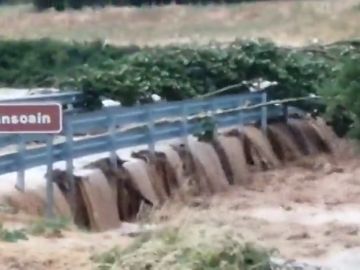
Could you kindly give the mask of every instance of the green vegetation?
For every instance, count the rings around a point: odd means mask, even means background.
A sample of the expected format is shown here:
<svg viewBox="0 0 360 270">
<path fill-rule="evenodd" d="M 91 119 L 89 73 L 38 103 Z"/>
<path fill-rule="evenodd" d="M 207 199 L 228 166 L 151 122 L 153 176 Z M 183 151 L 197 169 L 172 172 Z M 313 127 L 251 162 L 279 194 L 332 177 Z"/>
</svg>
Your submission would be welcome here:
<svg viewBox="0 0 360 270">
<path fill-rule="evenodd" d="M 217 44 L 205 46 L 186 45 L 182 46 L 171 46 L 145 49 L 124 57 L 119 60 L 109 60 L 99 68 L 94 66 L 83 69 L 83 76 L 78 76 L 71 82 L 73 86 L 78 88 L 93 97 L 100 94 L 104 94 L 111 98 L 119 100 L 126 105 L 133 105 L 138 99 L 151 93 L 155 93 L 168 100 L 179 100 L 205 94 L 220 88 L 254 78 L 261 77 L 274 81 L 278 81 L 280 85 L 273 88 L 273 97 L 303 96 L 308 93 L 316 92 L 316 85 L 331 74 L 331 66 L 323 57 L 315 54 L 280 48 L 269 42 L 244 42 L 238 41 L 227 45 Z M 246 87 L 234 90 L 233 92 L 249 91 Z"/>
<path fill-rule="evenodd" d="M 26 231 L 22 229 L 11 230 L 4 228 L 2 224 L 0 222 L 0 241 L 14 243 L 20 240 L 28 240 L 27 236 L 26 235 Z"/>
<path fill-rule="evenodd" d="M 20 87 L 53 86 L 65 89 L 77 89 L 85 92 L 87 107 L 92 110 L 101 106 L 100 95 L 120 101 L 124 105 L 134 105 L 137 100 L 147 98 L 154 92 L 169 101 L 195 97 L 242 81 L 261 77 L 268 80 L 280 82 L 268 90 L 271 98 L 281 98 L 305 96 L 311 93 L 317 93 L 334 98 L 328 109 L 330 117 L 336 123 L 345 123 L 345 127 L 338 127 L 339 132 L 345 133 L 354 119 L 360 117 L 358 104 L 351 105 L 357 98 L 359 60 L 350 58 L 360 54 L 360 41 L 341 42 L 325 46 L 317 45 L 301 48 L 289 48 L 279 47 L 268 41 L 237 41 L 227 44 L 214 43 L 202 46 L 196 44 L 145 48 L 141 49 L 135 46 L 119 47 L 106 45 L 102 42 L 68 44 L 49 40 L 40 40 L 36 41 L 0 41 L 0 85 Z M 335 107 L 338 111 L 340 106 L 333 106 L 342 103 L 352 113 L 344 118 L 344 113 L 330 113 Z M 227 93 L 239 93 L 249 90 L 245 87 L 240 87 Z M 357 120 L 354 126 L 360 126 Z M 349 123 L 344 122 L 349 117 Z"/>
<path fill-rule="evenodd" d="M 149 0 L 143 1 L 145 0 L 33 0 L 33 3 L 36 8 L 41 11 L 52 7 L 59 11 L 62 11 L 67 8 L 78 9 L 89 6 L 92 7 L 103 7 L 107 5 L 126 6 L 134 6 L 161 5 L 174 3 L 179 4 L 202 4 L 225 3 L 238 3 L 256 1 L 254 0 L 227 0 L 223 1 L 215 0 L 216 1 L 208 0 L 177 0 L 173 1 L 169 0 L 154 0 L 156 1 Z"/>
<path fill-rule="evenodd" d="M 341 66 L 340 70 L 333 80 L 329 80 L 320 91 L 323 96 L 328 98 L 328 102 L 327 110 L 328 116 L 332 121 L 337 134 L 344 135 L 348 134 L 356 138 L 360 139 L 360 54 L 359 53 L 351 55 Z"/>
<path fill-rule="evenodd" d="M 0 0 L 0 5 L 2 4 L 11 5 L 26 4 L 28 4 L 32 2 L 34 3 L 34 0 Z"/>
<path fill-rule="evenodd" d="M 0 203 L 0 213 L 12 214 L 16 212 L 16 209 L 10 205 L 6 203 Z"/>
<path fill-rule="evenodd" d="M 37 236 L 40 235 L 48 235 L 50 236 L 59 234 L 62 231 L 68 229 L 71 223 L 70 220 L 63 218 L 54 218 L 52 219 L 42 219 L 32 224 L 27 230 L 29 234 Z"/>
<path fill-rule="evenodd" d="M 28 240 L 28 235 L 52 237 L 56 237 L 61 236 L 62 231 L 68 229 L 71 223 L 70 220 L 63 218 L 55 218 L 53 219 L 41 219 L 25 228 L 12 230 L 3 227 L 3 226 L 0 222 L 0 241 L 8 242 L 12 242 L 12 243 L 16 242 L 20 240 Z"/>
<path fill-rule="evenodd" d="M 206 117 L 200 121 L 201 131 L 202 132 L 195 133 L 194 136 L 198 138 L 199 141 L 203 141 L 210 142 L 214 140 L 215 136 L 216 126 L 213 119 L 210 117 Z"/>
<path fill-rule="evenodd" d="M 119 48 L 108 46 L 104 47 L 102 41 L 82 44 L 75 43 L 71 44 L 43 39 L 34 41 L 0 41 L 0 86 L 26 87 L 51 86 L 58 86 L 60 82 L 71 75 L 82 75 L 77 71 L 85 68 L 95 66 L 100 68 L 108 61 L 119 59 L 139 49 L 134 46 Z"/>
<path fill-rule="evenodd" d="M 158 270 L 162 269 L 177 270 L 193 269 L 196 270 L 213 270 L 217 269 L 228 270 L 270 270 L 269 256 L 267 251 L 261 249 L 250 244 L 244 243 L 242 237 L 235 232 L 222 229 L 198 226 L 186 229 L 184 228 L 169 228 L 156 232 L 143 235 L 136 239 L 133 245 L 123 250 L 119 248 L 114 248 L 93 258 L 98 270 L 120 269 L 129 270 L 142 270 L 149 269 Z"/>
<path fill-rule="evenodd" d="M 49 86 L 74 87 L 83 91 L 91 97 L 95 97 L 101 94 L 120 101 L 125 105 L 133 105 L 135 101 L 152 93 L 156 93 L 168 100 L 179 100 L 205 94 L 216 89 L 258 77 L 279 81 L 279 87 L 273 87 L 273 95 L 277 97 L 292 96 L 301 96 L 311 92 L 316 92 L 316 85 L 331 76 L 332 69 L 331 62 L 321 54 L 278 47 L 268 41 L 254 42 L 237 41 L 227 45 L 219 44 L 213 44 L 206 46 L 189 45 L 160 47 L 140 49 L 134 46 L 120 47 L 106 46 L 101 42 L 82 44 L 69 44 L 46 40 L 38 41 L 0 41 L 0 84 L 7 86 L 25 87 L 30 86 Z M 239 88 L 232 92 L 248 91 L 246 88 Z"/>
</svg>

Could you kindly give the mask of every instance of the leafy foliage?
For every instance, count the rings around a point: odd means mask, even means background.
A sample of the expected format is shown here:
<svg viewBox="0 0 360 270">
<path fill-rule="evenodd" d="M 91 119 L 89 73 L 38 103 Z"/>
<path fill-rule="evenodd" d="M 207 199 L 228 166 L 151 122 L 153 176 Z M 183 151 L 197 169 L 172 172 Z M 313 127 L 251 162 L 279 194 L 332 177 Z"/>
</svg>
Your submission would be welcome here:
<svg viewBox="0 0 360 270">
<path fill-rule="evenodd" d="M 35 7 L 39 10 L 43 10 L 53 7 L 55 3 L 53 2 L 55 1 L 47 0 L 33 0 L 33 3 Z"/>
<path fill-rule="evenodd" d="M 20 240 L 29 240 L 27 235 L 31 235 L 38 236 L 40 235 L 48 237 L 60 236 L 62 231 L 67 229 L 71 223 L 69 219 L 63 218 L 56 218 L 52 219 L 42 219 L 32 224 L 27 228 L 11 230 L 4 228 L 0 222 L 0 241 L 2 241 L 14 243 Z"/>
<path fill-rule="evenodd" d="M 72 75 L 79 76 L 82 74 L 81 70 L 85 69 L 89 66 L 97 66 L 99 69 L 105 63 L 114 59 L 119 59 L 139 49 L 135 46 L 131 46 L 119 48 L 107 45 L 105 47 L 102 41 L 81 44 L 77 43 L 70 44 L 46 39 L 40 40 L 12 41 L 4 40 L 0 41 L 0 86 L 17 87 L 26 87 L 57 86 L 65 79 Z"/>
<path fill-rule="evenodd" d="M 52 219 L 42 219 L 32 224 L 27 230 L 30 234 L 37 236 L 38 235 L 46 235 L 50 236 L 55 235 L 61 233 L 61 231 L 67 229 L 70 225 L 70 220 L 69 220 L 65 218 L 54 218 Z"/>
<path fill-rule="evenodd" d="M 133 270 L 158 269 L 181 270 L 185 269 L 204 270 L 213 270 L 217 269 L 230 270 L 270 270 L 268 253 L 260 248 L 247 243 L 243 243 L 242 238 L 235 232 L 231 232 L 218 228 L 204 228 L 193 227 L 187 229 L 183 228 L 167 228 L 152 234 L 148 234 L 137 239 L 133 245 L 123 250 L 119 248 L 114 248 L 109 251 L 94 257 L 93 259 L 97 265 L 97 269 L 101 270 L 116 269 Z"/>
<path fill-rule="evenodd" d="M 35 41 L 0 41 L 0 86 L 30 87 L 49 86 L 59 87 L 63 89 L 77 89 L 83 91 L 86 97 L 85 105 L 90 109 L 101 108 L 100 95 L 119 101 L 124 105 L 134 105 L 139 99 L 147 99 L 153 92 L 168 100 L 180 100 L 206 94 L 220 88 L 261 77 L 271 81 L 277 81 L 279 84 L 268 89 L 270 98 L 283 98 L 303 96 L 320 91 L 325 96 L 336 96 L 335 101 L 329 103 L 329 111 L 335 108 L 333 104 L 340 104 L 339 93 L 344 89 L 341 102 L 346 107 L 353 107 L 347 103 L 357 100 L 357 85 L 355 79 L 359 66 L 352 56 L 360 54 L 360 42 L 355 41 L 341 42 L 324 46 L 311 46 L 303 48 L 289 48 L 279 47 L 265 40 L 253 41 L 244 41 L 238 40 L 228 44 L 214 43 L 201 46 L 197 44 L 144 48 L 134 46 L 118 47 L 108 45 L 100 41 L 82 44 L 78 43 L 69 44 L 46 39 Z M 332 113 L 332 118 L 339 132 L 345 133 L 354 119 L 360 115 L 356 104 L 351 113 Z M 245 86 L 225 93 L 239 93 L 248 90 Z M 309 108 L 308 103 L 304 102 L 296 105 Z M 354 125 L 360 125 L 354 121 Z M 347 85 L 351 81 L 352 85 Z"/>
<path fill-rule="evenodd" d="M 81 44 L 70 44 L 46 40 L 38 41 L 0 41 L 0 83 L 4 86 L 26 87 L 39 86 L 60 86 L 65 89 L 72 87 L 78 88 L 91 97 L 91 101 L 96 105 L 95 96 L 103 95 L 120 101 L 126 105 L 133 105 L 139 98 L 146 97 L 150 94 L 155 93 L 168 100 L 179 100 L 204 94 L 217 89 L 246 80 L 262 77 L 271 81 L 275 80 L 279 82 L 279 86 L 271 88 L 271 92 L 274 97 L 302 96 L 307 93 L 316 91 L 316 85 L 329 77 L 332 72 L 331 67 L 324 57 L 311 53 L 280 48 L 269 42 L 254 42 L 236 41 L 228 45 L 218 44 L 212 44 L 205 46 L 190 45 L 147 48 L 140 50 L 137 46 L 117 47 L 105 45 L 101 42 L 97 42 Z M 235 91 L 247 91 L 245 87 Z"/>
<path fill-rule="evenodd" d="M 203 141 L 210 142 L 214 140 L 215 133 L 215 129 L 216 127 L 214 122 L 212 118 L 208 117 L 205 118 L 201 120 L 203 121 L 200 122 L 201 128 L 201 132 L 194 134 L 194 136 L 198 138 L 199 141 Z"/>
<path fill-rule="evenodd" d="M 350 132 L 351 135 L 360 139 L 360 54 L 354 54 L 343 63 L 338 74 L 335 78 L 324 85 L 320 92 L 324 96 L 328 98 L 328 107 L 327 112 L 337 134 L 343 136 Z"/>
<path fill-rule="evenodd" d="M 25 230 L 9 230 L 5 228 L 4 228 L 2 224 L 0 224 L 0 240 L 2 241 L 14 243 L 20 240 L 28 240 L 28 238 L 26 235 Z"/>
<path fill-rule="evenodd" d="M 326 79 L 331 73 L 331 67 L 327 61 L 317 55 L 282 49 L 269 42 L 249 42 L 237 41 L 228 45 L 216 44 L 205 46 L 190 45 L 147 48 L 115 60 L 110 60 L 100 66 L 89 66 L 82 70 L 82 76 L 74 76 L 65 83 L 81 90 L 92 97 L 102 95 L 120 101 L 125 105 L 133 105 L 136 101 L 149 95 L 155 93 L 168 100 L 179 100 L 205 94 L 214 90 L 238 83 L 244 80 L 249 80 L 260 77 L 273 81 L 279 81 L 279 86 L 272 87 L 270 94 L 276 98 L 298 96 L 302 96 L 308 93 L 316 92 L 316 85 Z M 244 87 L 233 91 L 232 93 L 249 90 Z"/>
</svg>

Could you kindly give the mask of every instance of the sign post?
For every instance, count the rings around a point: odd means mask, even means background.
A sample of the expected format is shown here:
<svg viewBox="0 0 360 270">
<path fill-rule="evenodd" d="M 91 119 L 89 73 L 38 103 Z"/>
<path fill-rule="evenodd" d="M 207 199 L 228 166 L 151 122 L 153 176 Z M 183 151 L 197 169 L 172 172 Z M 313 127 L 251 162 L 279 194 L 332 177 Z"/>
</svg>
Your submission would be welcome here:
<svg viewBox="0 0 360 270">
<path fill-rule="evenodd" d="M 15 134 L 19 137 L 18 142 L 18 163 L 17 161 L 18 168 L 17 172 L 18 176 L 16 188 L 22 191 L 26 190 L 25 189 L 26 154 L 26 134 L 48 134 L 47 141 L 47 180 L 46 186 L 47 194 L 47 216 L 52 218 L 53 214 L 54 193 L 53 189 L 52 168 L 52 158 L 53 154 L 52 152 L 53 134 L 59 134 L 62 130 L 63 125 L 62 110 L 61 104 L 51 103 L 10 103 L 6 104 L 0 104 L 0 134 Z"/>
</svg>

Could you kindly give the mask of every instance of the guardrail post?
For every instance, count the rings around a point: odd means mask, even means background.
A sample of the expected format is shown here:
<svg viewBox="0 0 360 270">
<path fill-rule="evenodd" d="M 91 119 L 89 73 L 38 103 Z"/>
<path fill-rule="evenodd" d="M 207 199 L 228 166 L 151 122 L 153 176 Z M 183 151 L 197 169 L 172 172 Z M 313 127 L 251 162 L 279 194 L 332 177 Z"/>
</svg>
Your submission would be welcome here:
<svg viewBox="0 0 360 270">
<path fill-rule="evenodd" d="M 151 105 L 147 105 L 146 107 L 147 121 L 148 132 L 149 142 L 149 149 L 151 152 L 155 152 L 155 146 L 154 129 L 154 121 L 152 112 Z"/>
<path fill-rule="evenodd" d="M 18 155 L 18 165 L 17 178 L 17 182 L 15 188 L 23 192 L 25 191 L 25 169 L 24 156 L 26 151 L 26 147 L 25 140 L 22 134 L 18 134 L 18 143 L 17 147 Z"/>
<path fill-rule="evenodd" d="M 181 105 L 181 119 L 182 127 L 181 125 L 182 133 L 182 137 L 184 145 L 187 146 L 188 144 L 188 128 L 187 111 L 187 106 L 185 102 L 182 102 Z"/>
<path fill-rule="evenodd" d="M 283 104 L 283 115 L 285 123 L 288 123 L 288 105 L 287 104 Z"/>
<path fill-rule="evenodd" d="M 266 105 L 261 107 L 261 127 L 263 131 L 266 131 L 267 127 L 267 107 Z M 262 103 L 266 103 L 267 101 L 267 93 L 264 91 L 263 90 L 262 97 Z"/>
<path fill-rule="evenodd" d="M 243 108 L 242 108 L 244 105 L 243 99 L 240 95 L 239 102 L 239 111 L 238 116 L 239 120 L 239 124 L 241 127 L 244 123 L 243 114 Z"/>
<path fill-rule="evenodd" d="M 49 218 L 53 218 L 54 216 L 53 206 L 54 204 L 54 194 L 53 177 L 53 173 L 52 175 L 53 169 L 53 136 L 49 135 L 48 134 L 47 141 L 47 167 L 46 192 L 47 198 L 46 217 Z"/>
<path fill-rule="evenodd" d="M 110 153 L 110 161 L 114 169 L 117 169 L 118 165 L 117 162 L 118 158 L 116 152 L 115 140 L 116 126 L 115 118 L 111 113 L 111 111 L 109 111 L 109 131 L 108 129 L 109 135 L 111 148 Z"/>
<path fill-rule="evenodd" d="M 70 206 L 73 211 L 75 207 L 75 195 L 76 197 L 75 190 L 75 181 L 73 171 L 74 173 L 73 156 L 73 129 L 71 121 L 68 116 L 65 120 L 66 143 L 67 152 L 66 157 L 66 166 L 67 176 L 70 183 Z"/>
<path fill-rule="evenodd" d="M 217 116 L 216 111 L 217 107 L 216 104 L 216 100 L 213 98 L 211 98 L 209 102 L 210 102 L 210 116 L 213 122 L 214 126 L 213 134 L 215 138 L 217 135 Z"/>
</svg>

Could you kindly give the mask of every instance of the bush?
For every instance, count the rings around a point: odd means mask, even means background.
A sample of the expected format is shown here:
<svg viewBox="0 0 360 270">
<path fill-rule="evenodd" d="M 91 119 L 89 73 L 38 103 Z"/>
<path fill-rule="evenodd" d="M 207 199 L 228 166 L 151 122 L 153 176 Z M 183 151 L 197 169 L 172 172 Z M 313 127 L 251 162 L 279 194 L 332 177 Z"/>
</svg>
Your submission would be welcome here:
<svg viewBox="0 0 360 270">
<path fill-rule="evenodd" d="M 53 0 L 53 4 L 54 2 L 53 7 L 56 9 L 54 10 L 60 11 L 64 11 L 66 9 L 66 5 L 65 0 Z"/>
<path fill-rule="evenodd" d="M 68 0 L 68 5 L 70 8 L 77 9 L 81 9 L 83 7 L 85 3 L 84 2 L 86 1 L 82 0 Z"/>
<path fill-rule="evenodd" d="M 273 81 L 278 81 L 280 85 L 273 87 L 270 91 L 270 95 L 274 98 L 301 96 L 316 92 L 317 84 L 331 74 L 331 66 L 319 56 L 311 55 L 300 52 L 293 52 L 281 49 L 268 42 L 242 42 L 238 41 L 226 46 L 218 44 L 206 46 L 172 46 L 157 48 L 148 48 L 123 57 L 119 59 L 107 61 L 101 67 L 89 66 L 81 72 L 83 76 L 73 76 L 67 83 L 83 91 L 92 97 L 102 95 L 120 101 L 125 105 L 133 105 L 139 98 L 144 98 L 154 92 L 167 100 L 180 100 L 205 94 L 230 85 L 260 77 Z M 226 93 L 239 93 L 248 90 L 245 86 Z"/>
<path fill-rule="evenodd" d="M 3 227 L 3 226 L 0 222 L 0 241 L 14 243 L 20 240 L 28 240 L 28 238 L 25 233 L 25 230 L 9 230 Z"/>
<path fill-rule="evenodd" d="M 332 122 L 339 134 L 345 134 L 354 120 L 360 117 L 358 102 L 353 106 L 349 103 L 357 100 L 358 75 L 359 69 L 358 59 L 351 59 L 352 55 L 360 54 L 360 44 L 353 42 L 345 42 L 326 47 L 293 49 L 278 47 L 268 41 L 236 41 L 230 44 L 186 45 L 145 48 L 141 49 L 135 46 L 119 47 L 105 45 L 100 41 L 82 44 L 78 43 L 71 44 L 48 40 L 36 41 L 0 41 L 0 86 L 15 87 L 28 87 L 51 86 L 83 91 L 87 98 L 85 104 L 90 110 L 102 106 L 98 96 L 105 96 L 119 101 L 124 105 L 132 105 L 140 99 L 148 98 L 153 92 L 168 100 L 179 100 L 195 97 L 242 81 L 261 77 L 268 80 L 280 82 L 268 90 L 271 98 L 283 98 L 303 96 L 319 92 L 319 85 L 324 85 L 319 93 L 325 96 L 336 96 L 335 100 L 329 103 L 328 113 L 335 108 L 339 111 L 332 114 Z M 245 87 L 240 87 L 226 93 L 240 93 L 249 90 Z M 312 108 L 307 102 L 296 104 L 305 108 Z M 352 109 L 341 113 L 340 105 Z M 357 120 L 353 125 L 360 126 Z M 314 104 L 318 107 L 323 105 Z"/>
<path fill-rule="evenodd" d="M 194 135 L 199 141 L 212 142 L 214 141 L 215 137 L 216 128 L 216 124 L 214 122 L 210 117 L 206 117 L 200 121 L 202 131 L 194 134 Z"/>
<path fill-rule="evenodd" d="M 139 49 L 135 46 L 131 46 L 119 48 L 111 46 L 103 46 L 103 42 L 79 43 L 70 44 L 44 39 L 43 40 L 27 41 L 0 41 L 0 86 L 17 87 L 58 86 L 60 82 L 72 75 L 79 75 L 83 73 L 79 72 L 89 66 L 95 66 L 100 68 L 107 61 L 120 58 L 133 52 Z"/>
<path fill-rule="evenodd" d="M 33 3 L 36 8 L 37 9 L 41 11 L 42 10 L 44 10 L 50 8 L 54 6 L 54 1 L 52 0 L 33 0 Z"/>
<path fill-rule="evenodd" d="M 353 55 L 345 60 L 337 76 L 332 80 L 326 83 L 320 91 L 320 93 L 328 99 L 328 106 L 327 110 L 329 119 L 338 135 L 342 136 L 349 134 L 359 139 L 360 137 L 360 55 Z"/>
<path fill-rule="evenodd" d="M 43 219 L 39 220 L 31 225 L 27 230 L 29 234 L 37 236 L 40 235 L 44 235 L 51 236 L 56 235 L 69 228 L 71 224 L 70 220 L 66 218 L 54 218 L 52 219 Z"/>
</svg>

